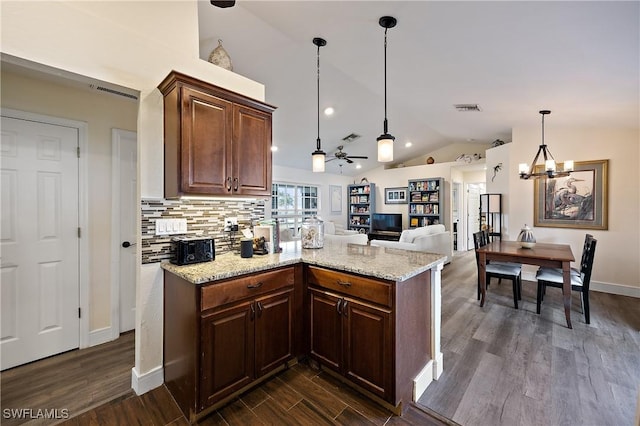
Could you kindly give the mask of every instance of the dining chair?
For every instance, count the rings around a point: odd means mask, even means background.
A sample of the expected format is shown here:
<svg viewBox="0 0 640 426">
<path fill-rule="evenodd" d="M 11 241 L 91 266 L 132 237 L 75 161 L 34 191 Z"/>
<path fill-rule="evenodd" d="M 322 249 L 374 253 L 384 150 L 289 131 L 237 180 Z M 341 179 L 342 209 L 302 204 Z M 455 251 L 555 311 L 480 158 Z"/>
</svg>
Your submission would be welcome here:
<svg viewBox="0 0 640 426">
<path fill-rule="evenodd" d="M 586 324 L 590 324 L 589 297 L 589 288 L 597 240 L 592 235 L 586 234 L 579 270 L 572 267 L 571 274 L 571 287 L 573 291 L 579 291 L 581 294 L 581 307 L 585 317 Z M 563 288 L 563 277 L 562 270 L 558 268 L 543 268 L 539 269 L 536 275 L 537 281 L 537 313 L 540 314 L 541 307 L 547 287 Z"/>
<path fill-rule="evenodd" d="M 491 262 L 486 264 L 485 272 L 486 271 L 485 279 L 486 285 L 488 288 L 491 278 L 508 279 L 512 281 L 514 303 L 515 309 L 518 309 L 518 302 L 521 298 L 521 265 L 516 263 L 500 262 Z M 474 244 L 476 252 L 476 262 L 478 270 L 477 293 L 479 301 L 480 298 L 480 268 L 479 255 L 477 251 L 479 248 L 488 244 L 488 234 L 482 230 L 473 234 Z"/>
</svg>

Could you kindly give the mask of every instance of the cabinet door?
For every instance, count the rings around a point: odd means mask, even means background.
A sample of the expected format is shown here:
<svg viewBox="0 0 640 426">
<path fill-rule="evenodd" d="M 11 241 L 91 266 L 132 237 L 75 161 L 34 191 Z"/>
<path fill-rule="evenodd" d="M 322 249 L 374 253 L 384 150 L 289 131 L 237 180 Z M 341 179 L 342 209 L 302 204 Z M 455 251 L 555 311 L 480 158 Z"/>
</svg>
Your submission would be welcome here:
<svg viewBox="0 0 640 426">
<path fill-rule="evenodd" d="M 293 297 L 293 287 L 284 292 L 256 299 L 255 342 L 255 365 L 256 377 L 262 376 L 290 359 L 292 355 Z"/>
<path fill-rule="evenodd" d="M 341 310 L 344 318 L 344 359 L 343 374 L 359 385 L 377 395 L 384 398 L 392 387 L 393 373 L 392 345 L 391 316 L 390 311 L 362 304 L 352 299 L 344 299 Z"/>
<path fill-rule="evenodd" d="M 225 100 L 184 86 L 182 96 L 182 130 L 181 153 L 181 188 L 183 193 L 208 194 L 230 194 L 232 185 L 231 156 L 231 144 L 233 128 L 233 104 Z"/>
<path fill-rule="evenodd" d="M 223 397 L 250 383 L 254 377 L 254 328 L 255 306 L 253 301 L 240 303 L 229 308 L 202 317 L 201 324 L 201 336 L 200 409 L 207 407 Z"/>
<path fill-rule="evenodd" d="M 342 299 L 332 295 L 311 288 L 309 289 L 310 301 L 310 355 L 325 366 L 329 367 L 340 372 L 342 361 L 342 316 L 339 311 L 339 301 L 341 304 Z"/>
<path fill-rule="evenodd" d="M 271 195 L 272 167 L 271 141 L 272 135 L 271 114 L 241 105 L 234 105 L 233 134 L 233 146 L 232 150 L 233 160 L 233 193 L 243 195 Z"/>
</svg>

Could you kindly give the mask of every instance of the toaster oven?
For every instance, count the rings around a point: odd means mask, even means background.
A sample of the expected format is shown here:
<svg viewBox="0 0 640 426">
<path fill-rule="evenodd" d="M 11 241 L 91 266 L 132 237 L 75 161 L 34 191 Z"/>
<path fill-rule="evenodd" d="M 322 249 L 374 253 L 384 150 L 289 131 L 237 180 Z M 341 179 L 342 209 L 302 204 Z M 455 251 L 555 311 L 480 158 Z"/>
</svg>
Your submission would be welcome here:
<svg viewBox="0 0 640 426">
<path fill-rule="evenodd" d="M 211 261 L 215 259 L 215 249 L 213 237 L 175 237 L 171 239 L 172 247 L 172 257 L 171 262 L 178 265 L 185 265 Z"/>
</svg>

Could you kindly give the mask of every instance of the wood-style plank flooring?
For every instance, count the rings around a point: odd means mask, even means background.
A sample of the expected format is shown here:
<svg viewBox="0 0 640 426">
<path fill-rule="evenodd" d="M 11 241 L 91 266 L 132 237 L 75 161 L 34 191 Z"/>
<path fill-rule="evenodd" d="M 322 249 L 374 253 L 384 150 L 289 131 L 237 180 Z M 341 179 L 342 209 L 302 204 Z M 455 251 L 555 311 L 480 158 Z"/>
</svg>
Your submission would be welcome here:
<svg viewBox="0 0 640 426">
<path fill-rule="evenodd" d="M 540 315 L 536 315 L 536 283 L 523 281 L 523 297 L 518 310 L 514 309 L 511 283 L 505 280 L 500 286 L 494 278 L 488 291 L 486 306 L 480 309 L 476 291 L 477 274 L 474 255 L 473 251 L 455 257 L 452 264 L 444 268 L 442 278 L 442 348 L 444 356 L 444 374 L 428 388 L 419 403 L 463 425 L 633 425 L 640 386 L 640 299 L 590 291 L 591 311 L 591 324 L 587 325 L 581 312 L 579 295 L 575 291 L 572 301 L 572 330 L 566 327 L 560 289 L 548 288 Z"/>
<path fill-rule="evenodd" d="M 640 303 L 639 299 L 591 292 L 591 325 L 586 325 L 575 295 L 572 314 L 573 331 L 566 328 L 560 290 L 548 289 L 541 315 L 535 314 L 535 283 L 523 282 L 523 299 L 519 310 L 514 310 L 510 283 L 491 283 L 486 306 L 480 309 L 476 296 L 476 272 L 473 252 L 458 255 L 443 271 L 442 326 L 442 344 L 444 355 L 444 375 L 429 387 L 419 402 L 427 411 L 413 408 L 401 418 L 394 416 L 326 374 L 300 364 L 284 372 L 202 420 L 201 424 L 228 425 L 266 424 L 358 424 L 416 425 L 447 424 L 447 418 L 464 425 L 632 425 L 640 381 Z M 131 371 L 134 361 L 134 333 L 126 333 L 116 341 L 80 351 L 73 351 L 0 373 L 2 409 L 12 408 L 69 410 L 68 425 L 117 424 L 183 425 L 188 424 L 163 386 L 138 397 L 130 389 Z M 2 416 L 1 425 L 30 424 L 54 424 L 61 420 L 12 420 Z"/>
</svg>

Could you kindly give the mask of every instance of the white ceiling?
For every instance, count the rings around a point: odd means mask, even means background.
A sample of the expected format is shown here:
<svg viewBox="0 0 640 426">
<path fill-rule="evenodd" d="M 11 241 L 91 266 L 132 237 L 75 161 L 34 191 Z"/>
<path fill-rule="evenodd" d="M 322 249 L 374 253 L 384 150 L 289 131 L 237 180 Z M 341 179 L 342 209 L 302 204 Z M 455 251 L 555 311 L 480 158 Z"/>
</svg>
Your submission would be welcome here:
<svg viewBox="0 0 640 426">
<path fill-rule="evenodd" d="M 396 27 L 388 30 L 387 71 L 389 132 L 396 137 L 395 154 L 396 163 L 420 156 L 446 145 L 473 140 L 484 143 L 499 139 L 510 142 L 512 127 L 540 125 L 539 109 L 552 109 L 545 126 L 590 126 L 595 125 L 639 128 L 640 84 L 640 2 L 603 1 L 599 2 L 443 1 L 238 1 L 234 8 L 220 9 L 205 1 L 198 2 L 201 58 L 206 59 L 221 38 L 236 72 L 266 85 L 266 101 L 278 107 L 274 114 L 273 143 L 280 148 L 274 155 L 274 164 L 309 169 L 317 135 L 316 46 L 312 44 L 313 37 L 324 37 L 328 44 L 320 50 L 320 105 L 336 108 L 333 117 L 321 116 L 320 133 L 323 149 L 331 155 L 347 134 L 356 133 L 363 137 L 345 146 L 346 153 L 370 156 L 358 171 L 353 164 L 342 167 L 344 174 L 355 175 L 377 166 L 375 139 L 382 133 L 384 113 L 383 45 L 384 29 L 377 24 L 380 17 L 388 14 L 399 20 Z M 456 112 L 453 104 L 478 103 L 482 112 Z M 327 171 L 337 173 L 339 160 L 328 163 Z M 407 140 L 414 145 L 405 149 Z"/>
</svg>

